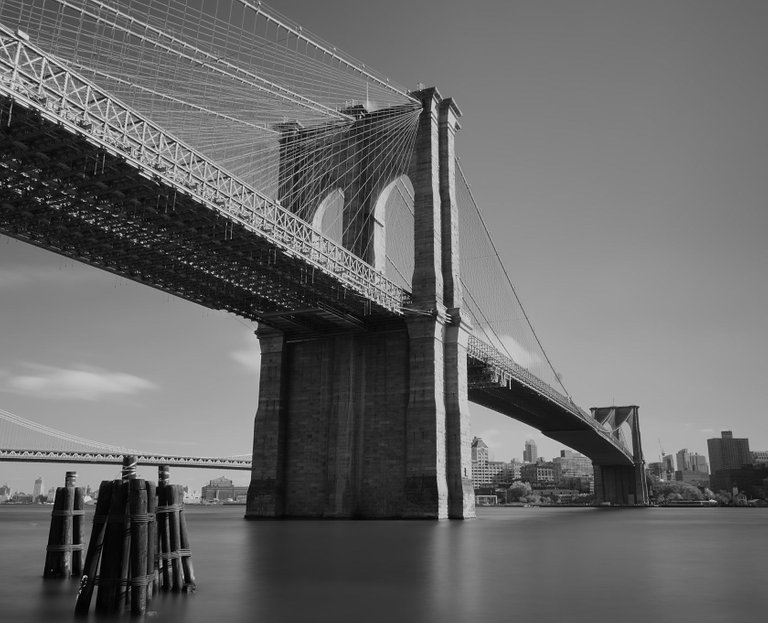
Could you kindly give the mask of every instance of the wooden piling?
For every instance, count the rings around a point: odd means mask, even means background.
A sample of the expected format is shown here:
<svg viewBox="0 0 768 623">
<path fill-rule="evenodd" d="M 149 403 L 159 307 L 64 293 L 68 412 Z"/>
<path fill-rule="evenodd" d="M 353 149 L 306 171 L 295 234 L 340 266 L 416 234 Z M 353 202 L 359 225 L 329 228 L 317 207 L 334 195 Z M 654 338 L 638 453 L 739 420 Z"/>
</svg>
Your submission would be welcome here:
<svg viewBox="0 0 768 623">
<path fill-rule="evenodd" d="M 74 488 L 72 524 L 72 547 L 71 570 L 72 575 L 76 577 L 81 576 L 83 572 L 84 546 L 84 491 L 82 487 L 74 487 L 74 481 L 76 478 L 76 472 L 71 472 L 74 476 L 72 484 Z"/>
<path fill-rule="evenodd" d="M 129 480 L 130 535 L 130 549 L 129 554 L 130 566 L 129 570 L 130 584 L 130 600 L 131 614 L 145 614 L 147 601 L 147 585 L 149 576 L 147 572 L 148 546 L 148 528 L 149 518 L 147 512 L 148 503 L 145 482 L 139 479 Z"/>
<path fill-rule="evenodd" d="M 127 532 L 128 519 L 126 499 L 127 489 L 120 480 L 116 480 L 111 483 L 111 497 L 104 535 L 101 559 L 100 572 L 97 579 L 98 587 L 95 609 L 98 614 L 109 614 L 118 612 L 121 608 L 120 597 L 125 595 L 121 588 L 121 584 L 128 579 L 122 577 L 124 541 Z"/>
<path fill-rule="evenodd" d="M 82 542 L 82 535 L 83 495 L 82 489 L 75 487 L 77 476 L 76 472 L 67 472 L 64 487 L 57 488 L 52 512 L 43 577 L 48 578 L 68 578 L 74 573 L 79 574 L 81 570 Z"/>
<path fill-rule="evenodd" d="M 181 547 L 180 552 L 184 577 L 184 590 L 188 592 L 196 590 L 196 584 L 191 556 L 191 551 L 189 538 L 183 506 L 183 490 L 178 484 L 178 497 L 181 507 L 179 513 L 180 537 L 180 543 Z"/>
<path fill-rule="evenodd" d="M 157 511 L 157 497 L 156 486 L 151 481 L 146 481 L 145 484 L 147 492 L 147 514 L 149 518 L 147 533 L 147 568 L 146 573 L 148 577 L 147 590 L 147 599 L 151 599 L 158 589 L 159 576 L 158 571 L 158 535 L 156 511 Z"/>
<path fill-rule="evenodd" d="M 176 485 L 166 485 L 166 491 L 169 522 L 170 544 L 171 548 L 170 555 L 172 570 L 172 591 L 177 592 L 182 591 L 184 586 L 184 578 L 183 569 L 181 561 L 181 543 L 179 513 L 180 506 L 177 497 L 178 491 Z"/>
<path fill-rule="evenodd" d="M 93 525 L 84 564 L 80 589 L 78 593 L 75 610 L 76 614 L 86 614 L 89 610 L 102 550 L 105 531 L 111 502 L 113 481 L 102 481 L 100 485 L 96 507 L 93 520 Z"/>
<path fill-rule="evenodd" d="M 158 505 L 156 513 L 159 547 L 160 587 L 163 591 L 167 591 L 171 590 L 172 584 L 172 568 L 170 555 L 171 549 L 167 495 L 168 484 L 163 480 L 161 471 L 161 477 L 157 489 L 157 493 Z"/>
</svg>

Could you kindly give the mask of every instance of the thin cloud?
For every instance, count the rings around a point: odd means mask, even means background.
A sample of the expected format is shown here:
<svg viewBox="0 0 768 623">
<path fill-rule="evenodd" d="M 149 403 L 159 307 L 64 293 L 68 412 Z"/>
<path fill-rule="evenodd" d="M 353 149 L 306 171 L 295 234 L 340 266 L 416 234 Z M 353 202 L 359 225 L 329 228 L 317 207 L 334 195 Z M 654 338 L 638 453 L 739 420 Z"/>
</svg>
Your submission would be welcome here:
<svg viewBox="0 0 768 623">
<path fill-rule="evenodd" d="M 10 288 L 32 284 L 42 284 L 59 283 L 65 280 L 69 281 L 80 278 L 85 274 L 85 271 L 77 270 L 56 269 L 47 267 L 21 266 L 13 269 L 0 268 L 0 289 Z M 93 275 L 85 275 L 90 277 Z"/>
<path fill-rule="evenodd" d="M 500 340 L 515 363 L 526 368 L 540 364 L 542 361 L 541 357 L 536 353 L 532 353 L 511 336 L 507 335 L 501 335 Z"/>
<path fill-rule="evenodd" d="M 253 333 L 249 333 L 247 339 L 248 340 L 246 348 L 234 351 L 230 353 L 230 357 L 244 368 L 246 371 L 260 373 L 261 355 L 259 341 L 254 337 Z"/>
<path fill-rule="evenodd" d="M 72 368 L 61 368 L 36 364 L 23 364 L 29 372 L 20 374 L 3 373 L 4 391 L 48 399 L 61 399 L 95 401 L 109 396 L 122 395 L 130 395 L 156 388 L 153 382 L 131 374 L 116 372 L 85 366 L 76 366 Z"/>
</svg>

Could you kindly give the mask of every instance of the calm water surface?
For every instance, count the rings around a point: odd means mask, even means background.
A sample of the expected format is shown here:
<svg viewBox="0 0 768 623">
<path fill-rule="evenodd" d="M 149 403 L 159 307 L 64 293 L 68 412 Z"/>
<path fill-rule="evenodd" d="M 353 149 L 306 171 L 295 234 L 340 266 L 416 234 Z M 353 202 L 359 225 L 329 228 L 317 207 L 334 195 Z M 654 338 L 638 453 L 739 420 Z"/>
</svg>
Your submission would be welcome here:
<svg viewBox="0 0 768 623">
<path fill-rule="evenodd" d="M 242 506 L 186 507 L 198 590 L 193 595 L 157 595 L 150 603 L 147 619 L 180 623 L 387 622 L 468 623 L 476 621 L 645 622 L 737 623 L 768 620 L 768 509 L 661 509 L 483 508 L 476 521 L 329 521 L 245 522 Z M 0 506 L 0 620 L 15 623 L 77 621 L 73 614 L 77 582 L 41 579 L 51 507 Z M 90 534 L 93 507 L 86 518 L 86 540 Z M 92 614 L 84 620 L 105 620 Z"/>
</svg>

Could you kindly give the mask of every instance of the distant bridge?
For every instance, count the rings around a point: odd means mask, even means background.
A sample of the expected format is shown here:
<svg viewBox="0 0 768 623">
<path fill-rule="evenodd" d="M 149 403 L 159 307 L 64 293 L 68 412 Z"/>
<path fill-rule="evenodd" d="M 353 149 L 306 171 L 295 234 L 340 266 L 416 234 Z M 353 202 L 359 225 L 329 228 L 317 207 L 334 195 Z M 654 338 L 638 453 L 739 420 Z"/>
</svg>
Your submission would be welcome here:
<svg viewBox="0 0 768 623">
<path fill-rule="evenodd" d="M 106 444 L 72 435 L 28 420 L 3 409 L 0 409 L 0 461 L 32 463 L 101 464 L 121 464 L 124 455 L 131 455 L 137 458 L 139 465 L 150 466 L 166 465 L 176 467 L 240 470 L 250 470 L 252 465 L 251 456 L 246 454 L 223 457 L 210 457 L 167 455 L 139 451 Z"/>
</svg>

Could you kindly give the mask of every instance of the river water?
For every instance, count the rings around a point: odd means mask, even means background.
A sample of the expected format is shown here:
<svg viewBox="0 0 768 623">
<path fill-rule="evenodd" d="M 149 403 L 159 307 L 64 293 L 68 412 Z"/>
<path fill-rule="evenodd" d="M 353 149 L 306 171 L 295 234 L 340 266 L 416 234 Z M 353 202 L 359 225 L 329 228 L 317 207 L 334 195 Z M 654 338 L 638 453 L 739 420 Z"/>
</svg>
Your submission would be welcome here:
<svg viewBox="0 0 768 623">
<path fill-rule="evenodd" d="M 479 508 L 476 521 L 244 521 L 242 506 L 186 507 L 198 591 L 189 595 L 159 594 L 149 603 L 148 620 L 178 623 L 271 623 L 376 622 L 459 623 L 515 621 L 614 622 L 737 623 L 768 620 L 768 509 L 710 508 L 588 509 L 570 508 Z M 77 581 L 42 580 L 51 506 L 0 506 L 0 620 L 16 623 L 72 621 Z M 90 534 L 93 506 L 86 515 L 86 542 Z M 90 614 L 85 620 L 105 620 Z"/>
</svg>

